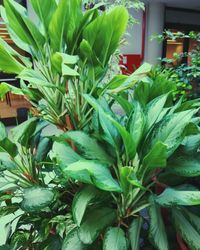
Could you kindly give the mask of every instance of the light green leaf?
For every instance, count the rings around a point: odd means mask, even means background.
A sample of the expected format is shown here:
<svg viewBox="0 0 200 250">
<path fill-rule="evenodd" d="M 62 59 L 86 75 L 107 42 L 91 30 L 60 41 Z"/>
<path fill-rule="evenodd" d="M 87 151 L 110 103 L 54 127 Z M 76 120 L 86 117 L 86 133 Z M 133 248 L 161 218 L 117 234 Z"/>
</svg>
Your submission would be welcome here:
<svg viewBox="0 0 200 250">
<path fill-rule="evenodd" d="M 92 49 L 95 53 L 97 57 L 101 62 L 104 66 L 106 65 L 110 58 L 110 57 L 115 51 L 119 45 L 120 40 L 124 33 L 125 32 L 128 20 L 128 13 L 127 11 L 124 7 L 120 6 L 115 8 L 108 14 L 105 13 L 98 17 L 92 22 L 87 26 L 83 33 L 83 37 L 90 45 Z M 120 19 L 120 22 L 117 21 Z M 101 43 L 98 42 L 101 41 Z"/>
<path fill-rule="evenodd" d="M 96 209 L 92 209 L 85 217 L 82 224 L 81 225 L 79 231 L 79 236 L 81 240 L 84 244 L 90 244 L 96 240 L 96 239 L 102 231 L 103 230 L 107 227 L 113 224 L 113 223 L 116 218 L 116 214 L 115 210 L 109 208 L 103 207 Z"/>
<path fill-rule="evenodd" d="M 21 203 L 21 209 L 27 212 L 38 212 L 45 208 L 46 208 L 54 202 L 56 198 L 56 192 L 49 188 L 47 188 L 35 186 L 30 188 L 24 189 L 23 196 L 23 200 Z"/>
<path fill-rule="evenodd" d="M 51 45 L 55 53 L 56 52 L 61 52 L 63 51 L 64 39 L 63 41 L 64 36 L 66 21 L 67 15 L 69 11 L 68 4 L 71 0 L 68 1 L 64 0 L 60 0 L 57 8 L 53 15 L 49 25 L 49 34 L 51 42 Z"/>
<path fill-rule="evenodd" d="M 15 59 L 0 43 L 0 70 L 4 72 L 9 73 L 19 74 L 24 68 L 24 66 Z"/>
<path fill-rule="evenodd" d="M 89 160 L 80 160 L 80 161 L 70 164 L 64 171 L 65 174 L 70 177 L 76 180 L 86 183 L 94 185 L 98 188 L 106 191 L 110 191 L 121 192 L 121 189 L 119 185 L 115 179 L 114 180 L 108 168 L 109 167 L 104 164 L 100 162 Z"/>
<path fill-rule="evenodd" d="M 113 227 L 108 229 L 105 235 L 103 245 L 103 250 L 127 250 L 128 248 L 126 239 L 124 231 L 120 228 L 115 228 Z"/>
<path fill-rule="evenodd" d="M 195 250 L 199 250 L 200 242 L 200 235 L 194 228 L 190 223 L 183 215 L 178 209 L 172 209 L 172 214 L 173 218 L 172 220 L 174 223 L 178 232 L 179 232 L 181 236 L 190 248 L 190 249 Z"/>
<path fill-rule="evenodd" d="M 130 228 L 129 229 L 129 237 L 131 245 L 131 250 L 139 250 L 140 246 L 140 234 L 142 227 L 143 221 L 142 217 L 137 217 L 139 218 L 135 218 L 131 224 Z"/>
<path fill-rule="evenodd" d="M 31 0 L 31 3 L 35 12 L 44 26 L 44 27 L 47 33 L 49 25 L 49 24 L 51 20 L 52 16 L 55 11 L 57 6 L 55 0 Z"/>
<path fill-rule="evenodd" d="M 72 209 L 73 217 L 77 225 L 80 226 L 82 220 L 88 205 L 94 200 L 97 200 L 100 196 L 101 192 L 93 187 L 94 186 L 85 186 L 80 192 L 76 193 L 74 198 L 73 200 Z"/>
<path fill-rule="evenodd" d="M 162 206 L 166 206 L 167 207 L 179 205 L 186 206 L 190 206 L 199 205 L 200 203 L 200 191 L 186 191 L 178 190 L 171 188 L 166 188 L 163 193 L 162 193 L 158 196 L 155 199 L 156 202 Z"/>
<path fill-rule="evenodd" d="M 149 237 L 151 242 L 152 242 L 156 249 L 161 250 L 169 250 L 167 236 L 164 224 L 159 206 L 154 202 L 154 198 L 151 197 L 150 200 L 151 206 L 149 207 L 150 223 Z"/>
</svg>

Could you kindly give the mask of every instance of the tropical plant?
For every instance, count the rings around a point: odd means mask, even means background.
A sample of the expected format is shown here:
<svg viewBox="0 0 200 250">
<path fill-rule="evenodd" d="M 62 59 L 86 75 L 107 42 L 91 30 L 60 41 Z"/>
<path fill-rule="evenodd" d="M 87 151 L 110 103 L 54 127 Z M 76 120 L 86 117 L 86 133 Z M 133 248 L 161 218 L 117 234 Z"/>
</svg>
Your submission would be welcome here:
<svg viewBox="0 0 200 250">
<path fill-rule="evenodd" d="M 7 43 L 0 39 L 0 69 L 5 72 L 16 74 L 16 77 L 20 79 L 21 89 L 16 88 L 6 83 L 1 84 L 0 89 L 1 96 L 10 91 L 16 94 L 24 95 L 31 103 L 34 109 L 34 114 L 56 125 L 64 130 L 73 129 L 82 129 L 87 125 L 91 117 L 91 111 L 87 103 L 82 97 L 82 93 L 86 93 L 96 97 L 101 96 L 101 89 L 105 87 L 104 77 L 107 71 L 109 60 L 118 47 L 121 39 L 126 29 L 128 18 L 128 13 L 124 7 L 120 6 L 113 9 L 109 12 L 99 13 L 98 9 L 101 4 L 96 5 L 93 9 L 83 12 L 82 9 L 82 0 L 72 0 L 68 1 L 62 0 L 58 2 L 54 0 L 30 0 L 38 20 L 37 26 L 28 16 L 27 10 L 14 0 L 4 0 L 4 6 L 1 6 L 1 16 L 5 23 L 11 37 L 15 44 L 26 52 L 28 56 L 24 57 L 10 47 Z"/>
<path fill-rule="evenodd" d="M 73 179 L 77 184 L 82 183 L 72 202 L 72 214 L 77 227 L 67 234 L 64 242 L 63 249 L 70 249 L 75 241 L 78 246 L 77 249 L 91 249 L 89 245 L 105 249 L 177 249 L 176 237 L 182 237 L 190 249 L 199 249 L 200 239 L 200 233 L 198 223 L 200 219 L 198 211 L 200 202 L 200 190 L 190 183 L 191 177 L 199 177 L 199 160 L 198 149 L 200 145 L 199 129 L 198 125 L 199 119 L 194 118 L 199 106 L 198 101 L 186 102 L 179 101 L 173 106 L 170 84 L 165 88 L 155 88 L 156 84 L 149 78 L 137 85 L 129 102 L 122 95 L 114 97 L 121 105 L 125 114 L 121 116 L 114 114 L 108 103 L 102 98 L 97 100 L 88 95 L 83 95 L 96 111 L 94 115 L 92 124 L 93 132 L 89 135 L 81 131 L 70 131 L 61 135 L 53 145 L 51 157 L 57 164 L 58 169 L 66 179 Z M 76 147 L 76 152 L 69 158 L 69 154 L 63 155 L 63 153 L 69 146 L 66 140 L 72 140 Z M 166 214 L 164 218 L 162 213 Z"/>
</svg>

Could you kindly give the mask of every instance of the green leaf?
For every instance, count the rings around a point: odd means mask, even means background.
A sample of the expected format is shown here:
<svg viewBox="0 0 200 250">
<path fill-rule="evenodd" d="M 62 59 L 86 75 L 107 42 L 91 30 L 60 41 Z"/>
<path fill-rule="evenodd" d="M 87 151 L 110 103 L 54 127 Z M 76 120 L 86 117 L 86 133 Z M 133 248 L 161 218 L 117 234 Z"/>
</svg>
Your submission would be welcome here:
<svg viewBox="0 0 200 250">
<path fill-rule="evenodd" d="M 31 69 L 26 68 L 18 75 L 18 79 L 19 78 L 30 83 L 34 87 L 44 87 L 57 89 L 61 89 L 52 83 L 48 82 L 48 80 L 38 71 Z"/>
<path fill-rule="evenodd" d="M 70 177 L 76 180 L 86 183 L 94 185 L 98 188 L 106 191 L 110 191 L 121 192 L 121 189 L 118 183 L 112 176 L 109 170 L 107 165 L 103 164 L 100 162 L 89 160 L 80 160 L 80 161 L 70 164 L 64 171 L 65 174 Z"/>
<path fill-rule="evenodd" d="M 42 3 L 41 0 L 31 0 L 31 3 L 35 12 L 44 26 L 44 27 L 47 33 L 49 25 L 49 24 L 53 15 L 55 11 L 57 6 L 55 0 L 42 0 Z"/>
<path fill-rule="evenodd" d="M 147 119 L 146 128 L 147 132 L 156 122 L 161 112 L 162 111 L 167 100 L 168 94 L 167 94 L 160 96 L 152 100 L 147 106 L 146 110 L 147 114 Z"/>
<path fill-rule="evenodd" d="M 42 138 L 39 143 L 37 149 L 35 157 L 35 160 L 40 163 L 41 162 L 44 160 L 45 160 L 46 157 L 51 148 L 52 144 L 50 139 L 48 138 Z"/>
<path fill-rule="evenodd" d="M 0 141 L 0 152 L 5 152 L 7 153 L 13 158 L 17 155 L 18 151 L 16 144 L 12 143 L 8 138 L 4 138 L 4 139 Z"/>
<path fill-rule="evenodd" d="M 113 159 L 104 151 L 103 147 L 100 146 L 96 140 L 85 133 L 81 131 L 70 131 L 65 134 L 67 137 L 67 138 L 72 140 L 76 145 L 81 152 L 81 156 L 82 155 L 88 159 L 98 160 L 102 162 L 109 163 L 113 163 Z"/>
<path fill-rule="evenodd" d="M 15 1 L 11 0 L 4 0 L 5 10 L 6 8 L 6 13 L 9 23 L 9 25 L 11 28 L 17 35 L 21 40 L 28 44 L 33 46 L 36 50 L 41 50 L 43 47 L 45 40 L 43 36 L 35 25 L 28 17 L 27 9 L 23 7 Z"/>
<path fill-rule="evenodd" d="M 188 155 L 186 156 L 178 157 L 174 159 L 172 157 L 172 160 L 168 163 L 167 170 L 171 173 L 180 176 L 187 177 L 191 177 L 200 176 L 200 160 L 194 157 L 188 156 Z"/>
<path fill-rule="evenodd" d="M 128 20 L 128 13 L 127 11 L 124 7 L 120 6 L 115 8 L 108 14 L 105 13 L 98 17 L 86 27 L 83 33 L 83 37 L 90 45 L 92 49 L 95 53 L 97 57 L 101 62 L 104 67 L 108 62 L 110 58 L 110 57 L 115 51 L 118 48 L 120 40 L 124 33 L 125 32 Z M 120 22 L 117 21 L 120 19 Z M 101 43 L 98 42 L 101 41 Z"/>
<path fill-rule="evenodd" d="M 150 137 L 150 146 L 147 142 L 148 147 L 155 144 L 158 141 L 160 141 L 167 145 L 167 155 L 170 156 L 177 148 L 181 143 L 182 142 L 185 135 L 184 134 L 184 130 L 185 128 L 191 120 L 193 116 L 197 111 L 195 110 L 189 110 L 185 111 L 166 116 L 161 122 L 157 123 Z"/>
<path fill-rule="evenodd" d="M 193 226 L 198 233 L 200 234 L 200 217 L 195 214 L 191 212 L 187 209 L 185 209 L 183 210 L 185 215 L 189 221 Z"/>
<path fill-rule="evenodd" d="M 177 230 L 180 234 L 181 236 L 190 248 L 190 249 L 195 250 L 199 250 L 200 242 L 200 235 L 194 228 L 191 224 L 183 215 L 178 209 L 172 209 L 172 214 L 173 218 L 172 218 Z"/>
<path fill-rule="evenodd" d="M 102 122 L 105 119 L 110 121 L 119 132 L 123 140 L 125 148 L 127 158 L 131 160 L 132 159 L 133 159 L 136 153 L 136 150 L 135 143 L 134 139 L 126 129 L 124 126 L 123 126 L 115 119 L 109 114 L 105 112 L 104 111 L 99 103 L 93 98 L 88 95 L 84 95 L 85 99 L 92 105 L 99 114 L 99 116 L 101 119 L 100 121 L 104 130 L 105 131 L 106 121 L 103 125 Z M 108 131 L 110 139 L 112 140 L 112 144 L 116 144 L 113 139 L 113 136 Z M 109 122 L 108 124 L 109 126 L 106 130 L 111 129 Z"/>
<path fill-rule="evenodd" d="M 12 129 L 11 132 L 12 137 L 14 142 L 18 142 L 22 145 L 26 147 L 30 147 L 30 142 L 34 133 L 35 132 L 38 121 L 38 119 L 34 117 L 32 117 L 18 126 Z"/>
<path fill-rule="evenodd" d="M 62 141 L 58 142 L 57 141 L 53 143 L 53 145 L 51 153 L 50 152 L 51 159 L 55 158 L 58 164 L 61 168 L 62 169 L 64 169 L 69 165 L 78 161 L 82 159 L 69 145 L 66 141 Z"/>
<path fill-rule="evenodd" d="M 79 236 L 81 241 L 85 244 L 90 244 L 94 241 L 96 240 L 96 239 L 102 231 L 103 230 L 107 227 L 111 225 L 112 225 L 116 218 L 116 214 L 115 210 L 109 208 L 103 207 L 96 209 L 92 209 L 91 211 L 87 213 L 80 227 L 79 232 Z"/>
<path fill-rule="evenodd" d="M 190 206 L 199 205 L 200 203 L 200 191 L 186 191 L 178 190 L 171 188 L 166 188 L 163 193 L 162 193 L 158 196 L 155 199 L 156 202 L 162 206 L 166 206 L 167 207 L 180 205 L 185 206 Z"/>
<path fill-rule="evenodd" d="M 7 133 L 6 128 L 2 122 L 0 122 L 0 141 L 6 138 L 7 137 Z"/>
<path fill-rule="evenodd" d="M 159 141 L 157 142 L 156 142 L 150 151 L 144 158 L 142 163 L 143 167 L 143 170 L 148 173 L 153 170 L 157 168 L 165 167 L 167 163 L 167 146 L 161 142 Z"/>
<path fill-rule="evenodd" d="M 139 102 L 136 102 L 134 106 L 134 110 L 130 116 L 129 118 L 128 125 L 131 136 L 133 137 L 137 148 L 138 144 L 139 146 L 140 140 L 141 140 L 145 125 L 145 116 L 143 112 L 143 110 L 140 105 Z"/>
<path fill-rule="evenodd" d="M 75 194 L 75 196 L 73 200 L 72 209 L 73 217 L 77 225 L 80 226 L 81 222 L 88 205 L 94 200 L 96 200 L 100 197 L 101 193 L 101 192 L 92 186 L 87 186 L 82 189 L 82 190 Z"/>
<path fill-rule="evenodd" d="M 131 224 L 130 228 L 129 229 L 129 237 L 131 245 L 131 250 L 139 250 L 140 246 L 140 234 L 142 227 L 143 221 L 142 217 L 137 217 L 139 218 L 135 218 Z"/>
<path fill-rule="evenodd" d="M 9 73 L 19 74 L 24 68 L 24 66 L 15 59 L 0 43 L 0 70 L 4 72 Z"/>
<path fill-rule="evenodd" d="M 77 250 L 81 250 L 85 249 L 84 245 L 80 239 L 79 240 L 78 231 L 79 230 L 75 229 L 73 230 L 68 233 L 67 234 L 63 242 L 61 250 L 72 250 L 70 249 Z"/>
<path fill-rule="evenodd" d="M 0 152 L 0 171 L 3 171 L 7 169 L 8 170 L 12 170 L 16 169 L 16 167 L 15 163 L 11 160 L 9 155 L 8 153 Z"/>
<path fill-rule="evenodd" d="M 103 250 L 127 250 L 128 248 L 126 239 L 124 231 L 120 228 L 115 227 L 117 228 L 112 227 L 107 230 L 104 239 L 103 246 Z"/>
<path fill-rule="evenodd" d="M 45 208 L 46 208 L 54 202 L 56 198 L 56 192 L 49 188 L 39 187 L 35 186 L 30 188 L 24 189 L 23 196 L 23 200 L 21 203 L 21 209 L 27 212 L 38 212 Z"/>
<path fill-rule="evenodd" d="M 24 95 L 23 90 L 7 83 L 6 82 L 2 82 L 0 85 L 0 99 L 4 98 L 5 94 L 9 92 L 10 92 L 15 95 Z"/>
<path fill-rule="evenodd" d="M 67 1 L 63 0 L 60 0 L 57 8 L 53 15 L 49 25 L 49 34 L 51 42 L 51 45 L 55 53 L 56 52 L 62 52 L 62 51 L 64 40 L 63 41 L 64 35 L 67 15 L 69 10 L 68 7 L 68 2 L 72 0 Z"/>
<path fill-rule="evenodd" d="M 149 208 L 150 222 L 149 237 L 151 242 L 152 242 L 156 249 L 161 250 L 169 250 L 167 236 L 164 224 L 159 206 L 154 202 L 154 198 L 151 197 L 150 200 L 151 205 Z"/>
</svg>

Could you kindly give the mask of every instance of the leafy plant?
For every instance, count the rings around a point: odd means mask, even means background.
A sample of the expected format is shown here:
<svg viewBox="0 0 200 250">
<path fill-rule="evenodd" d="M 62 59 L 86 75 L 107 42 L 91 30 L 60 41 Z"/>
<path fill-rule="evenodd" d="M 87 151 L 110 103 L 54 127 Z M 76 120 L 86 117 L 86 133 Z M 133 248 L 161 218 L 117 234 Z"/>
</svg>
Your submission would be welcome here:
<svg viewBox="0 0 200 250">
<path fill-rule="evenodd" d="M 169 249 L 176 248 L 177 244 L 169 239 L 168 231 L 180 234 L 191 249 L 198 249 L 200 237 L 197 224 L 191 218 L 199 218 L 193 207 L 199 207 L 199 201 L 200 193 L 198 188 L 192 185 L 186 185 L 186 179 L 199 175 L 199 157 L 197 152 L 199 145 L 199 132 L 198 121 L 193 117 L 197 112 L 196 106 L 197 102 L 179 102 L 173 106 L 170 85 L 160 94 L 160 90 L 156 93 L 157 89 L 153 89 L 153 81 L 138 83 L 135 89 L 132 98 L 129 102 L 121 97 L 120 101 L 126 115 L 120 116 L 115 114 L 104 99 L 95 99 L 88 95 L 83 96 L 92 105 L 96 112 L 93 118 L 92 133 L 88 135 L 80 131 L 73 131 L 65 133 L 58 138 L 62 141 L 62 146 L 66 148 L 66 139 L 72 140 L 75 144 L 78 157 L 68 160 L 56 150 L 57 142 L 53 145 L 52 158 L 58 162 L 58 167 L 65 178 L 72 178 L 78 183 L 85 183 L 74 197 L 72 209 L 73 217 L 77 226 L 76 233 L 67 235 L 65 241 L 68 245 L 76 240 L 81 247 L 77 249 L 90 249 L 89 245 L 98 246 L 102 249 L 147 249 Z M 101 193 L 109 198 L 109 202 L 101 201 Z M 164 208 L 168 213 L 163 220 L 162 213 Z M 148 88 L 153 91 L 143 91 Z M 192 159 L 188 154 L 193 154 Z"/>
<path fill-rule="evenodd" d="M 16 94 L 22 94 L 30 101 L 34 108 L 34 114 L 58 126 L 64 130 L 83 128 L 87 125 L 91 115 L 91 111 L 85 101 L 82 97 L 82 93 L 86 93 L 96 96 L 101 96 L 101 89 L 105 88 L 104 79 L 110 58 L 116 50 L 125 31 L 128 19 L 128 14 L 125 8 L 118 6 L 108 13 L 99 14 L 98 8 L 101 4 L 88 11 L 82 12 L 82 0 L 70 1 L 61 0 L 58 4 L 55 0 L 46 1 L 30 0 L 39 22 L 37 27 L 28 16 L 27 10 L 13 0 L 4 0 L 4 7 L 1 5 L 1 15 L 5 22 L 11 37 L 17 46 L 27 52 L 30 57 L 23 57 L 1 39 L 0 42 L 0 69 L 5 72 L 16 74 L 21 83 L 21 90 L 17 89 L 6 83 L 1 84 L 0 92 L 2 97 L 6 92 L 10 91 Z M 120 17 L 120 24 L 118 21 Z"/>
</svg>

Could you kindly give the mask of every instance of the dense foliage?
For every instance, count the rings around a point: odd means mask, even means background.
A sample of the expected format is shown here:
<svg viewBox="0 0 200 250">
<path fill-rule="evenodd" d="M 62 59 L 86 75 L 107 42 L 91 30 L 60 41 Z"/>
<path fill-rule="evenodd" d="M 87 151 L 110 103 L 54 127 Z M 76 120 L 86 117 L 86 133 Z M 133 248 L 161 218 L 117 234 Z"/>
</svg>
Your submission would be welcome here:
<svg viewBox="0 0 200 250">
<path fill-rule="evenodd" d="M 23 93 L 33 105 L 35 109 L 30 118 L 7 134 L 6 128 L 0 123 L 0 217 L 6 219 L 6 215 L 12 215 L 5 227 L 7 234 L 6 243 L 0 249 L 29 249 L 34 250 L 47 249 L 76 250 L 89 249 L 120 250 L 155 249 L 162 250 L 177 249 L 180 242 L 191 249 L 198 250 L 200 243 L 200 219 L 199 208 L 200 202 L 199 179 L 200 171 L 199 156 L 200 136 L 198 112 L 199 100 L 186 101 L 181 99 L 174 103 L 173 94 L 176 89 L 176 84 L 168 79 L 163 71 L 158 74 L 147 63 L 129 76 L 118 75 L 105 85 L 104 79 L 109 61 L 119 45 L 128 20 L 127 12 L 122 6 L 101 14 L 97 7 L 82 13 L 81 0 L 61 1 L 57 4 L 54 0 L 30 0 L 40 20 L 40 31 L 28 18 L 26 10 L 12 0 L 5 0 L 2 14 L 8 26 L 11 35 L 16 43 L 20 42 L 32 57 L 32 63 L 13 50 L 2 40 L 0 46 L 0 67 L 2 71 L 16 73 L 21 80 L 21 89 L 17 89 L 5 83 L 1 86 L 0 92 L 2 96 L 8 90 L 19 94 Z"/>
</svg>

